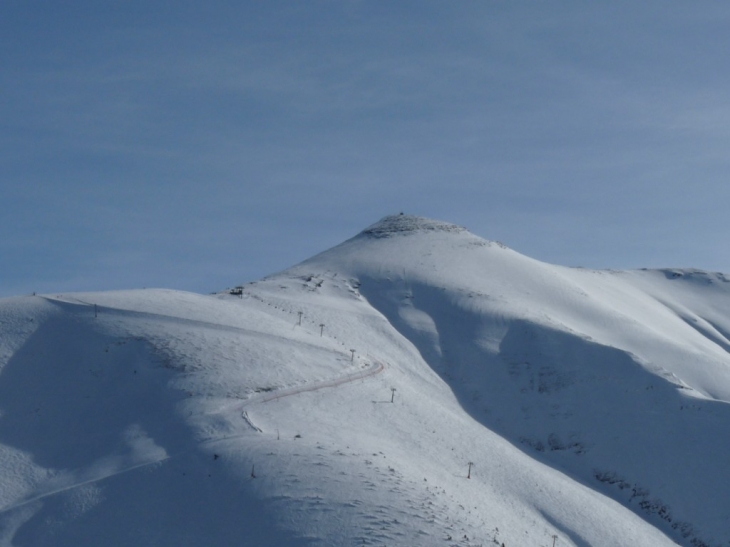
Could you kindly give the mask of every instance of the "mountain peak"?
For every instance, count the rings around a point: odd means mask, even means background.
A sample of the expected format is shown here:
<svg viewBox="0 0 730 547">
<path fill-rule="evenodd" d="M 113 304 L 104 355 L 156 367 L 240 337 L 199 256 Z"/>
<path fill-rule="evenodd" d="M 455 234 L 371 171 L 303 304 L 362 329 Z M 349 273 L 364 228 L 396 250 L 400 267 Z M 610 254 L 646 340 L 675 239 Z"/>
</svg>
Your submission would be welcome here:
<svg viewBox="0 0 730 547">
<path fill-rule="evenodd" d="M 428 218 L 400 213 L 396 215 L 389 215 L 362 231 L 360 234 L 377 238 L 391 237 L 397 235 L 406 235 L 417 232 L 427 232 L 434 231 L 459 233 L 468 231 L 464 228 L 457 225 Z"/>
</svg>

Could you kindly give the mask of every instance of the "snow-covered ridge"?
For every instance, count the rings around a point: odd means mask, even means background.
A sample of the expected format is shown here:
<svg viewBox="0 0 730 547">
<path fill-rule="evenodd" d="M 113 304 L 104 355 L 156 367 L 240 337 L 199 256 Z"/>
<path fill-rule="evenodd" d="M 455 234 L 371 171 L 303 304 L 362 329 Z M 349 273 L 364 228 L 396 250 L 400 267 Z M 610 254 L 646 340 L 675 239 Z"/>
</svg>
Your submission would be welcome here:
<svg viewBox="0 0 730 547">
<path fill-rule="evenodd" d="M 442 547 L 527 546 L 584 547 L 727 547 L 730 525 L 726 431 L 730 422 L 730 287 L 727 275 L 690 270 L 597 271 L 546 264 L 489 242 L 454 224 L 408 215 L 387 216 L 349 240 L 281 273 L 210 296 L 165 290 L 148 290 L 37 296 L 0 301 L 0 546 L 185 545 L 288 547 L 349 545 Z"/>
<path fill-rule="evenodd" d="M 380 238 L 389 237 L 397 235 L 405 235 L 416 232 L 445 232 L 460 233 L 468 231 L 464 228 L 457 225 L 427 218 L 399 213 L 401 214 L 387 216 L 364 230 L 360 234 Z"/>
</svg>

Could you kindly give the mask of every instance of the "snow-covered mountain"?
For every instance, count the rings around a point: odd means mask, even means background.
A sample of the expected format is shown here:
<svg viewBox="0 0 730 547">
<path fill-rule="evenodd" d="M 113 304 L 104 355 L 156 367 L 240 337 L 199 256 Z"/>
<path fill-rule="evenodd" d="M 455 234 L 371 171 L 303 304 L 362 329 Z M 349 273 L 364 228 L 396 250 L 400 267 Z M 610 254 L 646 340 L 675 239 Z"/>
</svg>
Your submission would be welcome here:
<svg viewBox="0 0 730 547">
<path fill-rule="evenodd" d="M 355 237 L 282 273 L 213 296 L 160 290 L 41 295 L 0 300 L 0 546 L 137 545 L 174 546 L 306 545 L 471 546 L 730 546 L 730 467 L 727 463 L 730 405 L 730 277 L 694 270 L 595 271 L 544 264 L 448 223 L 399 214 L 382 220 Z"/>
</svg>

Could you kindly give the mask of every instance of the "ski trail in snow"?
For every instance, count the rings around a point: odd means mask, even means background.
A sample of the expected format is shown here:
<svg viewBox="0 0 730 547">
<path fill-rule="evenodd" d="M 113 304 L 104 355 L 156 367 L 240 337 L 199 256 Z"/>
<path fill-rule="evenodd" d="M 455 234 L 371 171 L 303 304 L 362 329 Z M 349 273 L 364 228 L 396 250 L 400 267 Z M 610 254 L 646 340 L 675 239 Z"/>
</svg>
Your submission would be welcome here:
<svg viewBox="0 0 730 547">
<path fill-rule="evenodd" d="M 385 364 L 375 360 L 367 369 L 333 379 L 275 391 L 255 396 L 245 401 L 231 405 L 227 405 L 206 414 L 215 414 L 233 410 L 242 410 L 242 417 L 255 431 L 262 432 L 250 419 L 244 408 L 255 404 L 264 403 L 307 392 L 315 391 L 326 388 L 336 388 L 345 384 L 379 374 L 385 369 Z M 247 435 L 246 433 L 234 435 L 204 439 L 196 443 L 194 447 L 151 461 L 141 463 L 64 486 L 50 489 L 8 506 L 0 508 L 0 515 L 51 496 L 138 469 L 159 464 L 207 445 L 219 442 L 241 438 Z"/>
<path fill-rule="evenodd" d="M 14 504 L 0 508 L 0 514 L 5 513 L 24 506 L 51 496 L 83 486 L 104 480 L 105 479 L 148 466 L 161 463 L 168 460 L 177 455 L 183 454 L 180 451 L 179 453 L 163 457 L 156 460 L 141 463 L 122 469 L 113 472 L 103 473 L 102 475 L 84 480 L 71 484 L 65 486 L 53 488 L 32 496 Z"/>
<path fill-rule="evenodd" d="M 241 415 L 245 422 L 253 429 L 258 432 L 262 432 L 264 431 L 253 423 L 253 422 L 246 411 L 244 410 Z"/>
<path fill-rule="evenodd" d="M 374 361 L 369 367 L 363 370 L 332 379 L 269 392 L 254 396 L 244 401 L 223 406 L 213 411 L 209 411 L 208 414 L 214 414 L 232 410 L 241 410 L 246 407 L 254 404 L 267 402 L 307 392 L 315 391 L 326 388 L 335 387 L 379 374 L 385 369 L 385 365 L 379 361 Z"/>
</svg>

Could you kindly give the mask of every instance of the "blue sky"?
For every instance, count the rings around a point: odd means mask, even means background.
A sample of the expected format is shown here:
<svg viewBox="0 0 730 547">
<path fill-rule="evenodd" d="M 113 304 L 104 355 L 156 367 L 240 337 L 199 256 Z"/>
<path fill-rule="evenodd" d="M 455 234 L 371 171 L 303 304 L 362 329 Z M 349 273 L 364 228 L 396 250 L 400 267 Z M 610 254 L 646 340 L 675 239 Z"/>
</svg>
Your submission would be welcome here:
<svg viewBox="0 0 730 547">
<path fill-rule="evenodd" d="M 71 3 L 4 0 L 0 14 L 0 296 L 41 292 L 158 287 L 210 292 L 276 272 L 340 242 L 387 214 L 403 211 L 454 222 L 533 257 L 553 263 L 600 268 L 692 267 L 729 272 L 730 136 L 730 5 L 724 2 L 315 1 L 303 2 L 76 1 Z"/>
</svg>

